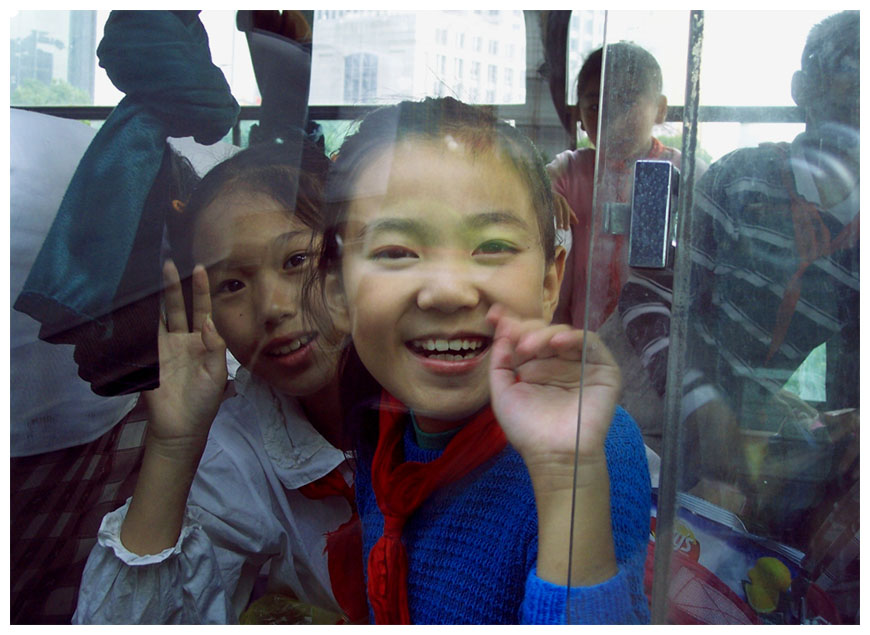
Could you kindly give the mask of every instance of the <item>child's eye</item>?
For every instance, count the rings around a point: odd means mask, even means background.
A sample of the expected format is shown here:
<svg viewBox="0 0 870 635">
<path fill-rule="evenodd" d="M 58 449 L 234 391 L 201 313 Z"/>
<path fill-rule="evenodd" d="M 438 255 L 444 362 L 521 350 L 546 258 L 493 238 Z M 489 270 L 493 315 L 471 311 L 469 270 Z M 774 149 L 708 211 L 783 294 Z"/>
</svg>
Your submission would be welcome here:
<svg viewBox="0 0 870 635">
<path fill-rule="evenodd" d="M 306 252 L 298 252 L 290 255 L 284 263 L 284 269 L 294 269 L 303 266 L 309 259 L 309 254 Z"/>
<path fill-rule="evenodd" d="M 418 258 L 417 254 L 411 249 L 401 246 L 390 245 L 378 248 L 372 251 L 370 255 L 370 259 L 383 260 L 396 260 L 412 258 Z"/>
<path fill-rule="evenodd" d="M 481 255 L 485 256 L 490 255 L 503 255 L 516 253 L 520 250 L 512 243 L 504 240 L 488 240 L 481 244 L 474 250 L 473 255 Z"/>
<path fill-rule="evenodd" d="M 229 294 L 235 293 L 241 290 L 245 287 L 244 283 L 236 279 L 229 279 L 221 282 L 215 287 L 214 294 L 224 293 Z"/>
</svg>

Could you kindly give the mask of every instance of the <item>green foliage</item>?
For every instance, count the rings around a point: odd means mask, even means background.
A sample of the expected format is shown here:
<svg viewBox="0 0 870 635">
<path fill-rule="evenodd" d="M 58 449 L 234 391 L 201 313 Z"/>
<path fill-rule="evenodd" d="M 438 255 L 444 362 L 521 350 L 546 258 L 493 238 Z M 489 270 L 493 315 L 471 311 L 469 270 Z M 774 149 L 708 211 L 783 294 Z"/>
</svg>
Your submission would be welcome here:
<svg viewBox="0 0 870 635">
<path fill-rule="evenodd" d="M 88 92 L 75 87 L 65 81 L 57 79 L 52 80 L 51 84 L 46 84 L 30 77 L 22 81 L 16 89 L 12 91 L 10 102 L 11 106 L 58 106 L 91 105 L 91 98 Z"/>
<path fill-rule="evenodd" d="M 332 156 L 334 153 L 338 152 L 345 138 L 355 132 L 359 125 L 360 121 L 348 120 L 337 120 L 333 121 L 327 120 L 317 120 L 323 129 L 324 139 L 325 151 L 328 156 Z"/>
<path fill-rule="evenodd" d="M 592 148 L 594 147 L 591 142 L 590 138 L 584 134 L 581 138 L 578 139 L 577 144 L 577 149 Z"/>
<path fill-rule="evenodd" d="M 682 134 L 676 134 L 672 135 L 664 135 L 656 137 L 665 145 L 680 150 L 682 147 Z M 700 160 L 709 165 L 712 163 L 712 157 L 709 152 L 708 152 L 699 146 L 696 149 L 696 159 Z"/>
</svg>

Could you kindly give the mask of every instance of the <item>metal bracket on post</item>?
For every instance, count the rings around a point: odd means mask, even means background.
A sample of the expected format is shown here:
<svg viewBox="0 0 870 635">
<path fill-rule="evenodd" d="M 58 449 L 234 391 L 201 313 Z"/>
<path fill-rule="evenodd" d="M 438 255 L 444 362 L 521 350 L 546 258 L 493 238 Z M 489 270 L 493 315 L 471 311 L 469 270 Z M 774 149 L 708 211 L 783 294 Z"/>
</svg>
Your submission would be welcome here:
<svg viewBox="0 0 870 635">
<path fill-rule="evenodd" d="M 603 205 L 603 233 L 629 235 L 629 266 L 641 268 L 665 268 L 671 264 L 671 217 L 676 208 L 679 186 L 679 171 L 669 161 L 651 160 L 642 160 L 635 163 L 631 203 L 608 202 Z"/>
<path fill-rule="evenodd" d="M 679 171 L 669 161 L 651 160 L 642 160 L 635 164 L 629 233 L 629 267 L 663 269 L 669 266 L 672 240 L 671 235 L 671 216 L 676 207 L 679 190 Z"/>
<path fill-rule="evenodd" d="M 616 234 L 621 235 L 628 234 L 631 214 L 631 204 L 614 202 L 606 202 L 603 207 L 603 232 L 609 234 Z"/>
</svg>

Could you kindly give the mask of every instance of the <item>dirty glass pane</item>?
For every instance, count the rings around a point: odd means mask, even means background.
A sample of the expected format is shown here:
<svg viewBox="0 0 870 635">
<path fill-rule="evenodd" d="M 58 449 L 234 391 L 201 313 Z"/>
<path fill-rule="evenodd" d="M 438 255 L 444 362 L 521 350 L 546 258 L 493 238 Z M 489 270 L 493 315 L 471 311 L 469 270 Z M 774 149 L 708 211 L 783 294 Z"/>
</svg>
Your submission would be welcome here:
<svg viewBox="0 0 870 635">
<path fill-rule="evenodd" d="M 776 27 L 784 45 L 764 60 L 736 57 L 746 94 L 725 100 L 723 86 L 708 75 L 707 59 L 715 70 L 723 67 L 724 50 L 734 55 L 732 12 L 706 13 L 700 103 L 748 103 L 748 94 L 761 105 L 798 104 L 804 120 L 790 140 L 756 125 L 750 137 L 740 136 L 737 150 L 715 160 L 695 185 L 693 206 L 688 216 L 688 304 L 680 418 L 682 430 L 680 488 L 731 513 L 742 522 L 729 572 L 718 575 L 721 566 L 711 569 L 751 610 L 750 618 L 767 623 L 857 621 L 858 442 L 858 315 L 859 287 L 857 230 L 859 202 L 859 42 L 857 14 L 759 14 L 743 34 L 759 43 Z M 737 575 L 739 561 L 746 572 Z"/>
<path fill-rule="evenodd" d="M 699 118 L 693 183 L 683 179 L 671 219 L 664 267 L 631 266 L 637 219 L 644 218 L 644 205 L 661 212 L 665 203 L 633 197 L 646 186 L 652 164 L 631 171 L 639 159 L 666 159 L 686 171 L 686 157 L 648 145 L 625 154 L 622 149 L 640 123 L 666 146 L 682 150 L 681 137 L 663 139 L 652 101 L 640 91 L 645 85 L 642 62 L 620 62 L 619 41 L 628 40 L 655 54 L 664 77 L 685 85 L 688 18 L 659 39 L 650 35 L 640 14 L 608 12 L 606 40 L 615 47 L 601 84 L 601 120 L 582 122 L 597 149 L 589 264 L 589 295 L 583 298 L 588 315 L 576 318 L 602 333 L 619 359 L 625 383 L 622 403 L 639 422 L 647 445 L 654 491 L 650 539 L 671 549 L 668 589 L 646 589 L 666 596 L 666 623 L 855 623 L 858 618 L 858 260 L 857 233 L 859 153 L 858 38 L 855 16 L 832 18 L 808 41 L 809 30 L 832 12 L 704 13 Z M 657 540 L 657 485 L 674 478 L 677 485 L 675 516 L 667 519 L 674 535 Z M 734 47 L 735 24 L 743 40 L 764 48 L 773 29 L 783 43 L 767 56 L 752 55 L 753 46 Z M 615 272 L 597 286 L 594 271 L 607 267 Z M 728 115 L 711 116 L 713 106 L 733 108 Z M 624 227 L 631 239 L 607 233 Z M 678 50 L 683 57 L 680 63 L 666 63 Z M 691 187 L 691 205 L 679 206 Z M 659 463 L 671 450 L 676 460 Z"/>
<path fill-rule="evenodd" d="M 550 166 L 554 187 L 579 218 L 561 244 L 574 246 L 555 319 L 599 334 L 617 359 L 624 379 L 620 404 L 640 425 L 653 490 L 648 539 L 631 556 L 648 598 L 664 597 L 663 623 L 853 623 L 858 621 L 858 58 L 851 35 L 826 30 L 803 62 L 808 79 L 793 93 L 808 31 L 831 12 L 707 12 L 699 60 L 703 60 L 696 146 L 684 148 L 689 11 L 576 11 L 568 31 L 568 102 L 574 106 L 573 130 L 565 132 L 557 112 L 549 106 L 545 52 L 547 10 L 393 11 L 313 10 L 309 110 L 329 158 L 340 157 L 343 143 L 368 108 L 427 96 L 452 96 L 495 113 L 532 138 Z M 123 228 L 139 230 L 127 257 L 107 266 L 104 251 L 121 244 L 121 231 L 97 238 L 114 217 L 87 206 L 85 217 L 106 221 L 76 234 L 71 247 L 85 261 L 99 264 L 82 286 L 81 297 L 114 275 L 121 278 L 107 310 L 80 329 L 58 320 L 53 344 L 40 337 L 40 323 L 13 308 L 10 323 L 11 622 L 70 622 L 82 572 L 104 516 L 133 496 L 152 418 L 139 391 L 152 386 L 157 371 L 156 335 L 161 317 L 159 262 L 168 254 L 185 254 L 175 232 L 183 232 L 195 177 L 177 164 L 155 188 L 157 218 Z M 351 621 L 330 578 L 338 568 L 325 551 L 333 530 L 354 528 L 351 470 L 342 451 L 351 447 L 282 437 L 302 401 L 246 380 L 250 376 L 229 353 L 227 400 L 262 388 L 256 406 L 238 406 L 238 429 L 257 449 L 253 470 L 205 468 L 190 496 L 202 510 L 253 475 L 274 469 L 264 490 L 263 517 L 287 513 L 278 521 L 280 537 L 264 548 L 258 514 L 252 513 L 251 489 L 229 497 L 244 503 L 216 540 L 233 614 L 214 621 L 235 621 L 251 602 L 266 599 L 242 619 L 256 621 L 276 617 L 285 621 Z M 10 15 L 10 303 L 16 303 L 99 121 L 79 122 L 16 107 L 116 107 L 123 95 L 114 88 L 95 57 L 109 11 L 16 11 Z M 241 145 L 265 128 L 263 101 L 235 11 L 202 11 L 212 56 L 242 107 Z M 330 526 L 288 530 L 299 510 L 325 510 L 287 477 L 283 459 L 302 448 L 326 447 L 341 468 L 340 495 L 331 494 L 324 514 L 311 514 Z M 501 585 L 521 597 L 537 526 L 500 531 L 488 548 L 521 554 L 522 568 L 505 559 L 471 558 Z M 439 181 L 445 175 L 424 165 L 413 210 L 427 222 L 445 216 L 437 205 L 448 194 L 474 190 L 481 181 Z M 416 340 L 419 355 L 433 364 L 462 363 L 487 346 L 487 336 Z M 483 516 L 522 503 L 532 519 L 535 501 L 518 458 L 506 470 L 517 486 L 499 481 L 502 508 L 485 496 L 468 504 Z M 240 149 L 225 142 L 206 147 L 188 139 L 171 143 L 199 176 Z M 270 357 L 283 358 L 308 345 L 308 323 L 294 322 L 296 337 L 257 340 L 254 357 L 270 346 Z M 424 460 L 449 441 L 404 413 L 401 423 Z M 435 513 L 410 519 L 406 536 L 424 537 L 461 485 L 434 496 Z M 289 215 L 264 234 L 306 238 L 303 250 L 277 264 L 310 263 L 310 229 L 286 232 Z M 577 94 L 577 76 L 586 56 L 606 42 L 612 46 Z M 428 580 L 410 585 L 435 614 L 448 606 Z M 240 222 L 225 232 L 228 245 L 243 244 L 256 223 Z M 249 414 L 262 405 L 277 424 L 261 433 Z M 83 189 L 120 201 L 120 180 Z M 454 622 L 470 605 L 460 592 L 449 606 Z M 220 549 L 250 529 L 256 543 Z M 560 174 L 581 175 L 576 189 L 558 183 Z M 338 407 L 334 392 L 307 405 Z M 377 503 L 367 499 L 370 527 L 377 525 Z M 279 243 L 257 243 L 251 262 Z M 636 46 L 658 61 L 660 80 Z M 481 533 L 466 524 L 464 537 L 470 545 Z M 505 245 L 486 240 L 487 249 L 501 254 Z M 368 619 L 365 603 L 352 620 Z M 669 502 L 659 492 L 674 484 Z"/>
</svg>

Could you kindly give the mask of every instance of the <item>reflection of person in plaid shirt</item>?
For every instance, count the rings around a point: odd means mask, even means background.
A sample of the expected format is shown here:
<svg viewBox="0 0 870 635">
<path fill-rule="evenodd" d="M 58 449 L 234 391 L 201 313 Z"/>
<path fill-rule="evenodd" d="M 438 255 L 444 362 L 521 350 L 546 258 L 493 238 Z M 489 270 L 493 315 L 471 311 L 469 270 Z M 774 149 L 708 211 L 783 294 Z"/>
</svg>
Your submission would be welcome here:
<svg viewBox="0 0 870 635">
<path fill-rule="evenodd" d="M 812 29 L 792 84 L 793 97 L 806 113 L 806 129 L 789 144 L 769 144 L 736 150 L 716 162 L 697 184 L 691 219 L 691 290 L 681 418 L 690 449 L 682 466 L 686 488 L 705 476 L 739 485 L 748 502 L 741 513 L 767 533 L 807 552 L 808 576 L 835 596 L 844 619 L 857 619 L 858 526 L 857 521 L 857 425 L 844 425 L 847 410 L 857 416 L 860 398 L 858 381 L 860 172 L 859 165 L 859 14 L 855 10 L 832 15 Z M 621 293 L 619 309 L 626 335 L 640 356 L 659 393 L 664 394 L 668 363 L 673 271 L 635 270 Z M 829 411 L 806 429 L 799 427 L 793 400 L 783 399 L 780 389 L 812 351 L 824 343 L 827 351 L 825 397 L 818 409 Z M 739 465 L 747 459 L 737 434 L 752 428 L 788 439 L 805 430 L 808 457 L 799 464 L 801 443 L 791 441 L 786 457 L 794 466 L 768 480 Z M 769 470 L 775 454 L 767 444 L 763 466 Z"/>
<path fill-rule="evenodd" d="M 144 412 L 135 406 L 139 396 L 98 397 L 78 375 L 72 347 L 49 344 L 38 339 L 39 324 L 24 313 L 12 310 L 10 316 L 10 492 L 10 581 L 11 591 L 10 620 L 12 624 L 70 623 L 86 557 L 94 543 L 102 514 L 122 503 L 132 490 L 141 457 Z M 13 109 L 10 114 L 10 203 L 11 253 L 10 292 L 16 298 L 48 231 L 70 178 L 96 131 L 79 122 Z"/>
<path fill-rule="evenodd" d="M 103 515 L 121 505 L 132 493 L 141 463 L 145 425 L 145 409 L 137 407 L 106 433 L 91 443 L 38 455 L 11 459 L 11 490 L 10 512 L 11 530 L 11 593 L 10 616 L 12 624 L 69 623 L 76 606 L 79 584 L 87 556 L 96 541 L 97 532 Z"/>
</svg>

